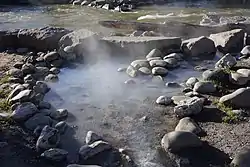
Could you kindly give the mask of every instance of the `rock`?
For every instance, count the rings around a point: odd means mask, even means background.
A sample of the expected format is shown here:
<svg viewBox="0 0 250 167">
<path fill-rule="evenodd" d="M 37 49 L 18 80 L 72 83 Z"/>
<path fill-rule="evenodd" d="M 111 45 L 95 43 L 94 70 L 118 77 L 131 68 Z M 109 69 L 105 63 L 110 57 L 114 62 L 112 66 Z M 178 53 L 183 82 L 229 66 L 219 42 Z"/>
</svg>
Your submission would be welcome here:
<svg viewBox="0 0 250 167">
<path fill-rule="evenodd" d="M 16 62 L 13 66 L 14 68 L 21 69 L 24 63 L 22 62 Z"/>
<path fill-rule="evenodd" d="M 250 69 L 237 69 L 239 70 L 235 71 L 243 76 L 248 78 L 249 80 L 250 78 Z"/>
<path fill-rule="evenodd" d="M 131 77 L 136 77 L 138 75 L 138 71 L 132 66 L 131 65 L 129 66 L 128 67 L 126 71 L 127 74 Z"/>
<path fill-rule="evenodd" d="M 53 67 L 57 67 L 58 68 L 62 67 L 64 62 L 63 59 L 56 59 L 58 60 L 54 60 L 50 62 L 50 65 Z"/>
<path fill-rule="evenodd" d="M 86 137 L 86 139 L 85 140 L 87 145 L 90 145 L 97 141 L 98 141 L 102 140 L 103 142 L 103 138 L 95 133 L 96 132 L 90 131 L 88 131 Z"/>
<path fill-rule="evenodd" d="M 80 5 L 82 2 L 82 0 L 74 0 L 73 3 L 73 5 Z"/>
<path fill-rule="evenodd" d="M 175 131 L 165 134 L 161 141 L 161 144 L 165 151 L 176 152 L 180 151 L 183 149 L 193 147 L 198 147 L 202 146 L 202 141 L 194 134 L 190 132 L 182 131 Z"/>
<path fill-rule="evenodd" d="M 3 112 L 1 113 L 0 114 L 0 121 L 4 121 L 10 118 L 10 114 L 8 113 Z"/>
<path fill-rule="evenodd" d="M 80 159 L 83 160 L 87 160 L 89 158 L 93 157 L 93 156 L 106 150 L 108 150 L 112 148 L 111 145 L 106 142 L 102 141 L 97 141 L 89 145 L 82 146 L 79 151 Z"/>
<path fill-rule="evenodd" d="M 190 77 L 186 82 L 185 84 L 187 84 L 185 85 L 191 88 L 193 88 L 196 83 L 199 82 L 198 78 L 194 77 Z"/>
<path fill-rule="evenodd" d="M 64 134 L 66 130 L 66 129 L 68 126 L 66 122 L 62 121 L 58 122 L 55 126 L 55 130 L 56 128 L 58 130 L 60 134 Z"/>
<path fill-rule="evenodd" d="M 22 90 L 22 91 L 12 98 L 10 100 L 11 103 L 20 102 L 24 102 L 28 101 L 34 97 L 35 96 L 34 91 L 28 89 L 26 90 Z"/>
<path fill-rule="evenodd" d="M 151 60 L 149 63 L 151 67 L 166 67 L 167 63 L 163 60 Z"/>
<path fill-rule="evenodd" d="M 151 57 L 146 59 L 149 61 L 154 60 L 164 60 L 160 57 Z"/>
<path fill-rule="evenodd" d="M 229 76 L 229 81 L 233 84 L 239 85 L 243 85 L 247 84 L 247 83 L 249 79 L 249 78 L 237 72 L 231 72 Z"/>
<path fill-rule="evenodd" d="M 28 119 L 33 115 L 38 112 L 38 109 L 37 108 L 33 103 L 29 102 L 24 102 L 26 103 L 19 104 L 13 112 L 12 111 L 11 118 L 14 119 L 16 121 L 24 121 Z"/>
<path fill-rule="evenodd" d="M 182 86 L 178 83 L 174 82 L 167 82 L 166 85 L 168 87 L 174 88 L 178 88 Z"/>
<path fill-rule="evenodd" d="M 48 53 L 43 57 L 46 62 L 50 62 L 54 60 L 56 60 L 60 58 L 60 56 L 58 52 L 52 51 L 54 52 L 50 52 Z"/>
<path fill-rule="evenodd" d="M 46 150 L 43 154 L 42 152 L 41 156 L 49 160 L 56 161 L 61 161 L 65 160 L 68 154 L 68 152 L 62 149 L 54 148 L 50 148 L 52 149 Z"/>
<path fill-rule="evenodd" d="M 14 90 L 12 90 L 7 99 L 8 101 L 17 95 L 22 91 L 25 89 L 23 85 L 20 85 L 16 86 Z"/>
<path fill-rule="evenodd" d="M 127 68 L 119 68 L 118 67 L 117 72 L 122 72 L 126 71 Z"/>
<path fill-rule="evenodd" d="M 152 70 L 152 74 L 155 75 L 167 75 L 168 71 L 166 68 L 160 67 L 154 67 Z"/>
<path fill-rule="evenodd" d="M 209 93 L 213 93 L 217 90 L 213 83 L 208 81 L 200 81 L 196 83 L 195 84 L 193 90 L 195 92 L 201 93 L 204 94 Z"/>
<path fill-rule="evenodd" d="M 189 117 L 184 117 L 186 118 L 182 118 L 179 122 L 175 129 L 175 131 L 184 131 L 191 132 L 197 135 L 201 133 L 202 131 L 202 130 L 194 120 Z"/>
<path fill-rule="evenodd" d="M 53 74 L 49 74 L 45 77 L 45 81 L 50 82 L 58 82 L 59 79 L 57 75 Z"/>
<path fill-rule="evenodd" d="M 151 70 L 149 68 L 145 67 L 142 67 L 137 70 L 141 73 L 140 74 L 146 75 L 150 75 L 151 74 Z"/>
<path fill-rule="evenodd" d="M 240 53 L 241 53 L 242 57 L 243 56 L 249 57 L 250 55 L 250 45 L 248 45 L 246 46 L 242 49 Z"/>
<path fill-rule="evenodd" d="M 35 87 L 34 85 L 33 90 L 37 93 L 46 94 L 50 89 L 46 83 L 42 81 L 37 81 Z"/>
<path fill-rule="evenodd" d="M 34 75 L 35 77 L 39 79 L 42 78 L 42 80 L 45 79 L 43 78 L 49 74 L 49 68 L 47 67 L 36 67 L 36 71 Z"/>
<path fill-rule="evenodd" d="M 41 101 L 38 105 L 38 108 L 41 109 L 50 109 L 51 108 L 51 104 L 50 103 L 45 101 Z"/>
<path fill-rule="evenodd" d="M 136 69 L 137 70 L 142 67 L 146 67 L 149 68 L 150 66 L 148 61 L 146 60 L 134 60 L 130 65 Z"/>
<path fill-rule="evenodd" d="M 183 60 L 181 59 L 185 56 L 181 53 L 172 53 L 170 54 L 169 54 L 162 59 L 166 60 L 165 59 L 173 58 L 177 60 Z"/>
<path fill-rule="evenodd" d="M 35 49 L 36 50 L 44 51 L 53 50 L 58 48 L 58 43 L 62 36 L 69 33 L 70 31 L 63 28 L 49 27 L 48 25 L 47 27 L 31 29 L 23 29 L 19 30 L 17 37 L 18 37 L 18 40 L 17 40 L 20 46 L 20 47 L 31 48 Z"/>
<path fill-rule="evenodd" d="M 35 73 L 36 69 L 37 68 L 33 65 L 29 63 L 27 63 L 23 65 L 21 71 L 22 69 L 22 71 L 24 75 L 31 74 Z"/>
<path fill-rule="evenodd" d="M 56 67 L 52 67 L 49 71 L 53 74 L 57 75 L 58 74 L 60 73 L 60 69 Z"/>
<path fill-rule="evenodd" d="M 23 54 L 28 52 L 28 48 L 19 48 L 15 51 L 19 54 Z"/>
<path fill-rule="evenodd" d="M 45 126 L 42 130 L 40 135 L 36 143 L 36 148 L 38 151 L 42 150 L 46 150 L 48 149 L 57 147 L 60 141 L 60 134 L 59 134 L 57 129 L 52 128 L 48 126 Z"/>
<path fill-rule="evenodd" d="M 235 53 L 240 52 L 243 47 L 244 39 L 244 31 L 241 29 L 234 29 L 234 30 L 223 32 L 215 34 L 211 34 L 209 38 L 213 40 L 216 46 L 220 52 L 225 53 Z"/>
<path fill-rule="evenodd" d="M 127 85 L 135 84 L 137 83 L 133 80 L 131 79 L 129 79 L 125 81 L 124 84 L 129 84 Z"/>
<path fill-rule="evenodd" d="M 231 163 L 232 166 L 237 167 L 249 167 L 250 163 L 250 149 L 248 148 L 244 148 L 239 152 L 237 153 Z"/>
<path fill-rule="evenodd" d="M 229 75 L 222 69 L 216 69 L 214 70 L 210 70 L 204 71 L 202 75 L 203 79 L 203 80 L 208 81 L 214 81 L 220 83 L 225 83 L 225 84 L 229 82 Z"/>
<path fill-rule="evenodd" d="M 182 49 L 184 53 L 190 56 L 198 57 L 203 56 L 214 56 L 216 52 L 216 50 L 214 42 L 210 39 L 204 36 L 200 36 L 202 37 L 194 38 L 190 39 L 182 42 Z"/>
<path fill-rule="evenodd" d="M 215 65 L 215 68 L 222 68 L 229 69 L 236 65 L 237 63 L 236 58 L 232 56 L 232 55 L 228 53 L 229 54 L 227 54 L 220 59 Z"/>
<path fill-rule="evenodd" d="M 157 104 L 166 105 L 170 105 L 172 103 L 172 99 L 170 97 L 166 96 L 161 96 L 157 98 L 156 102 Z"/>
<path fill-rule="evenodd" d="M 199 93 L 191 91 L 192 92 L 185 93 L 185 96 L 192 97 L 196 97 L 194 96 L 199 97 L 201 96 Z"/>
<path fill-rule="evenodd" d="M 201 112 L 203 108 L 203 100 L 201 98 L 195 97 L 193 97 L 185 101 L 180 101 L 180 104 L 175 107 L 174 110 L 174 111 L 177 116 L 177 117 L 181 118 L 193 115 L 195 115 Z"/>
<path fill-rule="evenodd" d="M 192 98 L 185 96 L 172 96 L 172 98 L 171 98 L 174 104 L 178 105 L 181 104 L 181 101 L 186 101 Z"/>
<path fill-rule="evenodd" d="M 164 84 L 164 80 L 162 76 L 158 75 L 154 76 L 153 75 L 151 82 L 157 84 Z"/>
<path fill-rule="evenodd" d="M 45 114 L 38 113 L 36 114 L 27 120 L 24 124 L 26 128 L 32 131 L 34 131 L 35 130 L 37 126 L 43 127 L 47 125 L 50 126 L 52 123 L 52 119 L 48 116 L 43 115 Z"/>
<path fill-rule="evenodd" d="M 52 112 L 50 115 L 50 117 L 56 120 L 59 120 L 67 118 L 68 114 L 68 110 L 66 109 L 60 109 L 56 110 L 56 112 Z"/>
<path fill-rule="evenodd" d="M 247 107 L 246 108 L 250 107 L 250 104 L 248 100 L 250 97 L 250 87 L 246 87 L 248 88 L 240 88 L 235 91 L 232 93 L 222 96 L 219 101 L 221 103 L 225 103 L 225 104 L 229 103 L 236 107 L 243 108 Z"/>
<path fill-rule="evenodd" d="M 166 67 L 169 68 L 175 68 L 179 66 L 180 66 L 180 65 L 177 59 L 175 58 L 168 58 L 163 60 L 167 63 Z"/>
<path fill-rule="evenodd" d="M 22 78 L 23 77 L 23 73 L 20 69 L 12 68 L 14 69 L 10 69 L 7 73 L 7 75 L 18 78 Z"/>
<path fill-rule="evenodd" d="M 9 77 L 8 80 L 8 82 L 12 83 L 16 83 L 23 84 L 24 83 L 22 79 L 13 77 Z"/>
<path fill-rule="evenodd" d="M 147 58 L 158 57 L 163 57 L 163 55 L 159 49 L 153 49 L 147 54 L 146 58 L 149 59 Z"/>
<path fill-rule="evenodd" d="M 192 88 L 188 87 L 183 87 L 185 88 L 181 91 L 184 93 L 192 92 L 194 90 Z"/>
</svg>

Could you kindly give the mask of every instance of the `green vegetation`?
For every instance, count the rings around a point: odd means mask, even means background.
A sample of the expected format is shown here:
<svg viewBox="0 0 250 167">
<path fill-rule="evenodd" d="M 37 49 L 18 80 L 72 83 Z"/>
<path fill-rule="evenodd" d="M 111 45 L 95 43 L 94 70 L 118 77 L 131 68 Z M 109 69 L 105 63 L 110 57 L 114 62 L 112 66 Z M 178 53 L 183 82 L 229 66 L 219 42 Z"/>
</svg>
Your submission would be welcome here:
<svg viewBox="0 0 250 167">
<path fill-rule="evenodd" d="M 0 113 L 2 111 L 6 112 L 10 112 L 11 105 L 10 104 L 7 100 L 4 99 L 0 101 Z"/>
<path fill-rule="evenodd" d="M 1 77 L 3 78 L 0 79 L 0 84 L 3 84 L 8 82 L 10 76 L 9 75 L 5 75 Z"/>
<path fill-rule="evenodd" d="M 217 106 L 218 109 L 224 112 L 225 112 L 226 115 L 222 118 L 223 122 L 228 123 L 233 123 L 239 121 L 239 120 L 238 116 L 234 113 L 232 112 L 233 108 L 229 105 L 225 105 L 224 103 L 220 103 L 218 100 L 214 100 L 213 103 L 213 104 Z"/>
</svg>

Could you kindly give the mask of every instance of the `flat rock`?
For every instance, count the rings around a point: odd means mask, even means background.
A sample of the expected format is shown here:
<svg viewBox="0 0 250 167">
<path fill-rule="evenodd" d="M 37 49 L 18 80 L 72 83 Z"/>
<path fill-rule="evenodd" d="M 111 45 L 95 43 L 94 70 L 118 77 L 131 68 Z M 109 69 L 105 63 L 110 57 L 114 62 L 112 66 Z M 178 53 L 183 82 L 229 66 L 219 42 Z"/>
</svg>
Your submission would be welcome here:
<svg viewBox="0 0 250 167">
<path fill-rule="evenodd" d="M 166 60 L 164 59 L 174 58 L 178 60 L 183 60 L 181 59 L 185 56 L 181 53 L 172 53 L 167 55 L 162 59 Z"/>
<path fill-rule="evenodd" d="M 24 121 L 28 119 L 33 115 L 38 112 L 38 109 L 37 108 L 33 103 L 29 102 L 24 102 L 26 103 L 19 104 L 13 112 L 12 111 L 11 118 L 14 119 L 16 121 Z"/>
<path fill-rule="evenodd" d="M 168 71 L 166 68 L 162 67 L 155 67 L 153 68 L 152 69 L 152 74 L 155 75 L 164 75 L 162 76 L 167 75 Z"/>
<path fill-rule="evenodd" d="M 87 160 L 89 158 L 93 157 L 93 156 L 106 150 L 108 150 L 112 148 L 112 146 L 106 142 L 102 141 L 97 141 L 89 145 L 82 146 L 79 151 L 79 153 L 81 160 Z"/>
<path fill-rule="evenodd" d="M 24 102 L 28 101 L 34 97 L 34 91 L 27 89 L 28 90 L 23 90 L 18 93 L 17 95 L 10 99 L 11 104 L 12 103 L 19 102 Z"/>
<path fill-rule="evenodd" d="M 246 88 L 240 88 L 235 91 L 234 92 L 221 97 L 219 101 L 221 103 L 229 103 L 236 107 L 242 108 L 246 107 L 246 108 L 250 107 L 249 99 L 250 97 L 250 88 L 248 87 Z"/>
<path fill-rule="evenodd" d="M 227 53 L 235 53 L 240 52 L 243 47 L 244 41 L 244 31 L 241 29 L 235 29 L 233 30 L 224 32 L 213 34 L 212 34 L 208 37 L 213 40 L 216 46 L 219 50 L 220 52 Z"/>
<path fill-rule="evenodd" d="M 149 68 L 150 66 L 148 61 L 146 60 L 134 60 L 130 65 L 136 69 L 137 70 L 142 67 L 146 67 Z"/>
<path fill-rule="evenodd" d="M 183 149 L 193 147 L 198 147 L 202 146 L 202 142 L 194 133 L 183 131 L 175 131 L 165 134 L 161 141 L 161 144 L 165 151 L 176 152 L 180 151 Z"/>
<path fill-rule="evenodd" d="M 215 45 L 213 41 L 210 39 L 204 36 L 200 36 L 202 37 L 194 38 L 190 39 L 182 42 L 182 49 L 184 53 L 184 54 L 195 57 L 204 56 L 210 56 L 210 57 L 215 55 L 216 51 Z"/>
<path fill-rule="evenodd" d="M 150 69 L 146 67 L 142 67 L 137 70 L 141 73 L 140 74 L 146 75 L 150 75 L 151 73 L 151 69 Z"/>
<path fill-rule="evenodd" d="M 178 105 L 181 104 L 181 101 L 186 101 L 192 98 L 185 96 L 172 96 L 172 98 L 171 98 L 174 104 Z"/>
<path fill-rule="evenodd" d="M 199 134 L 203 131 L 202 130 L 199 126 L 194 120 L 189 117 L 184 117 L 186 118 L 182 118 L 177 125 L 175 129 L 175 131 L 184 131 L 191 132 L 198 135 Z"/>
<path fill-rule="evenodd" d="M 166 67 L 167 63 L 163 60 L 151 60 L 149 63 L 151 67 Z"/>
<path fill-rule="evenodd" d="M 49 160 L 56 161 L 60 161 L 65 160 L 68 154 L 68 152 L 62 149 L 56 148 L 52 148 L 48 150 L 46 150 L 43 154 L 42 152 L 41 156 Z"/>
<path fill-rule="evenodd" d="M 218 61 L 217 62 L 215 65 L 215 68 L 222 68 L 229 69 L 236 65 L 237 63 L 236 58 L 232 56 L 232 55 L 228 53 L 229 54 L 227 54 L 224 56 Z"/>
<path fill-rule="evenodd" d="M 19 85 L 15 87 L 10 93 L 7 99 L 9 100 L 16 96 L 17 95 L 26 88 L 22 85 Z"/>
<path fill-rule="evenodd" d="M 196 83 L 195 84 L 193 90 L 195 92 L 197 92 L 203 94 L 209 93 L 213 93 L 217 90 L 213 83 L 208 81 L 200 81 Z"/>
<path fill-rule="evenodd" d="M 172 99 L 170 97 L 166 96 L 161 96 L 156 99 L 156 103 L 162 105 L 170 105 L 172 103 Z"/>
</svg>

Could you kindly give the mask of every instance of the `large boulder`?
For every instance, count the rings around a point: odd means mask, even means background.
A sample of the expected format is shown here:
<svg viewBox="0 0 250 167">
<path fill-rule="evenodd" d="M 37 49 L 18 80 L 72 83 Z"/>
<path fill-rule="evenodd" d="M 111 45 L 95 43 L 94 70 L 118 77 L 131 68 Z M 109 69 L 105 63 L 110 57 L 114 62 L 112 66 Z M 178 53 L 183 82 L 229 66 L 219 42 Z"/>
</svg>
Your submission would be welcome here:
<svg viewBox="0 0 250 167">
<path fill-rule="evenodd" d="M 211 34 L 209 38 L 213 40 L 215 44 L 219 51 L 220 51 L 223 53 L 231 53 L 240 52 L 243 47 L 244 43 L 244 30 L 240 29 L 235 29 L 233 30 L 224 32 L 213 34 Z"/>
<path fill-rule="evenodd" d="M 232 56 L 232 55 L 228 53 L 229 54 L 227 54 L 220 59 L 215 65 L 215 68 L 224 68 L 229 69 L 236 65 L 237 63 L 236 58 Z"/>
<path fill-rule="evenodd" d="M 38 110 L 36 106 L 33 103 L 29 102 L 25 102 L 27 103 L 23 103 L 17 106 L 13 112 L 12 111 L 11 118 L 14 119 L 16 121 L 24 121 L 28 119 L 33 115 L 38 112 Z"/>
<path fill-rule="evenodd" d="M 247 108 L 250 107 L 249 99 L 250 97 L 250 87 L 246 87 L 248 88 L 240 88 L 235 91 L 234 92 L 221 97 L 219 101 L 221 103 L 228 103 L 234 105 L 236 107 L 242 108 L 247 107 Z"/>
<path fill-rule="evenodd" d="M 214 56 L 216 52 L 216 50 L 214 42 L 210 39 L 204 36 L 197 38 L 193 38 L 182 42 L 182 48 L 183 52 L 187 55 L 198 57 L 199 56 Z"/>
<path fill-rule="evenodd" d="M 222 69 L 216 69 L 214 70 L 207 70 L 203 72 L 202 76 L 203 80 L 208 81 L 213 81 L 217 83 L 226 83 L 224 84 L 228 83 L 229 79 L 229 77 L 228 73 L 224 72 L 226 71 Z"/>
<path fill-rule="evenodd" d="M 165 134 L 161 141 L 161 144 L 165 151 L 176 152 L 180 151 L 183 149 L 193 147 L 198 147 L 202 146 L 202 142 L 194 133 L 183 131 L 175 131 Z"/>
<path fill-rule="evenodd" d="M 238 153 L 237 153 L 231 163 L 232 166 L 235 167 L 249 167 L 250 165 L 250 150 L 249 148 L 245 148 L 242 150 Z"/>
<path fill-rule="evenodd" d="M 202 130 L 199 126 L 194 120 L 189 117 L 184 117 L 186 118 L 182 118 L 177 125 L 175 129 L 175 131 L 184 131 L 191 132 L 195 134 L 199 134 L 203 131 Z"/>
<path fill-rule="evenodd" d="M 36 145 L 36 149 L 39 151 L 57 147 L 60 141 L 60 135 L 57 129 L 52 128 L 46 125 L 42 130 L 40 135 L 37 141 Z"/>
<path fill-rule="evenodd" d="M 188 116 L 194 115 L 200 113 L 202 111 L 203 107 L 203 100 L 197 97 L 192 97 L 194 98 L 191 98 L 185 101 L 181 101 L 179 105 L 177 105 L 174 109 L 174 111 L 177 116 L 177 117 L 182 118 Z"/>
<path fill-rule="evenodd" d="M 193 90 L 194 92 L 203 93 L 201 94 L 211 93 L 215 92 L 217 90 L 213 83 L 208 81 L 200 81 L 196 83 L 195 84 Z"/>
<path fill-rule="evenodd" d="M 25 125 L 26 128 L 32 131 L 33 131 L 37 128 L 36 127 L 40 126 L 43 127 L 47 125 L 51 126 L 49 125 L 51 125 L 53 121 L 52 120 L 49 116 L 45 116 L 45 115 L 41 113 L 38 113 L 36 114 L 27 120 L 24 125 Z"/>
<path fill-rule="evenodd" d="M 19 47 L 32 48 L 40 51 L 44 51 L 53 50 L 58 48 L 58 43 L 62 36 L 71 32 L 71 31 L 68 30 L 63 28 L 51 27 L 42 27 L 44 28 L 26 29 L 21 29 L 18 33 L 17 38 L 18 36 L 18 43 Z M 54 1 L 52 0 L 46 0 L 49 1 Z"/>
</svg>

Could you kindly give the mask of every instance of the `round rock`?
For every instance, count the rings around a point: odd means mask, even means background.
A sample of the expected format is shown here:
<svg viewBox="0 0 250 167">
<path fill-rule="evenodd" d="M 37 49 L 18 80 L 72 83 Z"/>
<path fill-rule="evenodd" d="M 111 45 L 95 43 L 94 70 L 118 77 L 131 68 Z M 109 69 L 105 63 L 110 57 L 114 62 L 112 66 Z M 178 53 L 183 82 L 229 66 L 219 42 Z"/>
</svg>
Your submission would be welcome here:
<svg viewBox="0 0 250 167">
<path fill-rule="evenodd" d="M 56 161 L 60 161 L 65 160 L 68 154 L 68 152 L 62 149 L 56 148 L 52 148 L 48 150 L 46 150 L 43 154 L 42 152 L 41 156 L 49 160 Z"/>
<path fill-rule="evenodd" d="M 147 54 L 146 58 L 157 57 L 163 57 L 163 56 L 162 52 L 158 49 L 154 49 L 152 50 Z"/>
<path fill-rule="evenodd" d="M 200 81 L 195 77 L 190 77 L 186 82 L 186 86 L 193 88 L 195 84 L 196 83 Z"/>
<path fill-rule="evenodd" d="M 49 74 L 45 77 L 45 81 L 50 82 L 58 82 L 59 79 L 57 75 L 53 74 Z"/>
<path fill-rule="evenodd" d="M 172 103 L 172 99 L 170 97 L 166 96 L 161 96 L 157 98 L 156 103 L 162 105 L 170 105 Z"/>
<path fill-rule="evenodd" d="M 186 118 L 182 118 L 177 125 L 175 129 L 175 131 L 184 131 L 191 132 L 195 134 L 199 134 L 203 131 L 202 130 L 199 126 L 194 120 L 189 117 L 184 117 Z"/>
<path fill-rule="evenodd" d="M 215 92 L 217 90 L 213 83 L 211 82 L 204 82 L 200 81 L 196 83 L 195 84 L 193 90 L 194 92 L 203 93 L 201 94 L 211 93 Z"/>
<path fill-rule="evenodd" d="M 155 75 L 167 75 L 168 71 L 166 68 L 160 67 L 154 67 L 152 70 L 152 74 Z"/>
</svg>

